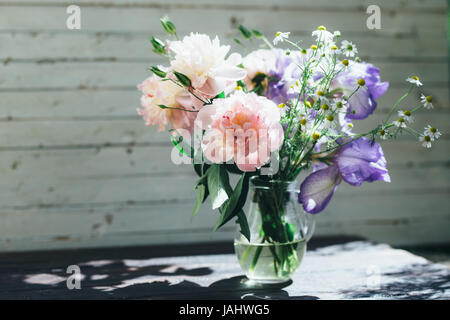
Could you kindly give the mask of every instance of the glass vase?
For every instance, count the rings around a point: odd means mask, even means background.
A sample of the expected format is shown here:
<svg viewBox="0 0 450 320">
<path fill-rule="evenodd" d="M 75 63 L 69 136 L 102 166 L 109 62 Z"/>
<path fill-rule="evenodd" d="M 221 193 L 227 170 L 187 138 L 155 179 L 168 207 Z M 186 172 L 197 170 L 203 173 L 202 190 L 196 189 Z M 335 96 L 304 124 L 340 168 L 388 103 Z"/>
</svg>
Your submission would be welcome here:
<svg viewBox="0 0 450 320">
<path fill-rule="evenodd" d="M 241 267 L 249 279 L 261 283 L 278 283 L 288 281 L 299 266 L 306 251 L 306 244 L 314 230 L 314 221 L 311 215 L 304 212 L 302 207 L 297 201 L 299 192 L 298 185 L 295 181 L 265 180 L 258 177 L 251 177 L 249 197 L 250 206 L 246 213 L 250 231 L 250 242 L 241 234 L 239 226 L 235 236 L 234 247 Z"/>
</svg>

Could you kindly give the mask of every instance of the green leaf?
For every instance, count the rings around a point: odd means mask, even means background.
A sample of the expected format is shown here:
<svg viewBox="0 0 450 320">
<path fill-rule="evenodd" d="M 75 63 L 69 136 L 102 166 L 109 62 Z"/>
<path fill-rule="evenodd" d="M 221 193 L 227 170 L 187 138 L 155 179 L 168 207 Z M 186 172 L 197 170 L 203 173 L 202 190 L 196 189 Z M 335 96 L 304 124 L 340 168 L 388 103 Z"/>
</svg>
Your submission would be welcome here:
<svg viewBox="0 0 450 320">
<path fill-rule="evenodd" d="M 178 139 L 178 140 L 173 136 L 171 134 L 171 140 L 172 144 L 176 147 L 181 154 L 190 157 L 185 151 L 183 147 L 180 145 L 183 140 L 181 136 Z"/>
<path fill-rule="evenodd" d="M 244 181 L 248 181 L 247 176 L 246 178 L 246 173 L 243 173 L 240 178 L 235 188 L 229 196 L 229 198 L 219 209 L 221 214 L 219 219 L 216 224 L 214 231 L 221 227 L 223 225 L 235 216 L 237 213 L 235 210 L 238 203 L 242 194 L 243 184 L 244 186 Z M 238 210 L 242 210 L 241 206 Z"/>
<path fill-rule="evenodd" d="M 241 45 L 242 45 L 242 44 L 239 39 L 235 38 L 233 38 L 233 41 L 238 44 Z"/>
<path fill-rule="evenodd" d="M 213 99 L 220 98 L 225 98 L 225 94 L 223 90 L 222 92 L 218 94 L 218 95 L 213 98 Z"/>
<path fill-rule="evenodd" d="M 160 40 L 156 38 L 152 37 L 150 41 L 153 47 L 153 51 L 158 54 L 165 54 L 166 52 L 165 46 L 163 42 Z"/>
<path fill-rule="evenodd" d="M 204 201 L 206 190 L 206 186 L 203 184 L 199 184 L 197 187 L 198 192 L 196 197 L 194 207 L 192 213 L 192 218 L 194 218 L 197 214 L 201 207 Z"/>
<path fill-rule="evenodd" d="M 229 186 L 228 174 L 223 166 L 219 164 L 213 164 L 207 171 L 207 179 L 208 187 L 211 198 L 212 205 L 212 209 L 216 209 L 223 205 L 229 198 L 228 194 L 231 194 L 230 190 L 228 190 Z"/>
<path fill-rule="evenodd" d="M 182 85 L 186 87 L 190 87 L 191 85 L 191 80 L 185 75 L 176 71 L 174 71 L 174 74 L 178 80 Z"/>
<path fill-rule="evenodd" d="M 166 32 L 171 35 L 176 35 L 176 29 L 175 25 L 171 22 L 167 16 L 164 17 L 160 19 L 160 20 L 163 27 Z"/>
<path fill-rule="evenodd" d="M 156 67 L 152 66 L 149 70 L 151 71 L 157 76 L 161 78 L 165 78 L 166 76 L 166 72 L 163 71 Z"/>
<path fill-rule="evenodd" d="M 236 222 L 240 225 L 240 231 L 243 236 L 250 242 L 250 231 L 247 219 L 243 210 L 242 210 L 237 214 L 238 218 Z"/>
<path fill-rule="evenodd" d="M 257 38 L 262 38 L 263 36 L 263 35 L 260 31 L 253 29 L 252 31 L 253 35 Z"/>
<path fill-rule="evenodd" d="M 250 39 L 252 34 L 251 33 L 247 28 L 242 25 L 239 25 L 238 29 L 241 33 L 245 39 Z"/>
</svg>

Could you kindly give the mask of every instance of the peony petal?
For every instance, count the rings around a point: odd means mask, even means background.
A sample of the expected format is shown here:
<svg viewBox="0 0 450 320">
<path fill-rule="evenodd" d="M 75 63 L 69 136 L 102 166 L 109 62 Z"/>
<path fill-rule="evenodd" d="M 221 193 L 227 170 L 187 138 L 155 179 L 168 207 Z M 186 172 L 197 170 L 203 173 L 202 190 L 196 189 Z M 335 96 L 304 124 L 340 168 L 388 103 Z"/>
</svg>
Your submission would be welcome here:
<svg viewBox="0 0 450 320">
<path fill-rule="evenodd" d="M 233 66 L 237 66 L 238 65 L 242 62 L 242 58 L 240 54 L 236 53 L 232 53 L 229 57 L 228 56 L 227 63 Z"/>
<path fill-rule="evenodd" d="M 341 181 L 341 177 L 338 169 L 335 164 L 324 169 L 319 170 L 309 175 L 302 183 L 300 187 L 300 193 L 298 199 L 302 204 L 305 211 L 313 214 L 318 213 L 325 209 L 332 197 L 338 185 Z"/>
<path fill-rule="evenodd" d="M 245 69 L 238 67 L 226 64 L 221 67 L 213 71 L 214 77 L 215 79 L 220 78 L 228 80 L 236 81 L 244 79 L 247 74 L 247 72 Z"/>
</svg>

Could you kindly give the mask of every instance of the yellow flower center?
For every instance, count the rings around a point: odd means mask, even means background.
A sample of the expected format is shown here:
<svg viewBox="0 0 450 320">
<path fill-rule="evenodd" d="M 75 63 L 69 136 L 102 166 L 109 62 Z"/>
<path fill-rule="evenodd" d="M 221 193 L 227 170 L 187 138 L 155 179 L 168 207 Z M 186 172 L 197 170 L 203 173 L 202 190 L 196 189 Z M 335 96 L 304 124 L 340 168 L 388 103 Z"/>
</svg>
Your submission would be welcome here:
<svg viewBox="0 0 450 320">
<path fill-rule="evenodd" d="M 329 106 L 327 104 L 323 104 L 321 107 L 321 109 L 325 111 L 328 110 L 329 110 Z"/>
<path fill-rule="evenodd" d="M 307 121 L 304 117 L 302 120 L 301 118 L 300 124 L 303 126 L 305 126 L 307 122 Z"/>
<path fill-rule="evenodd" d="M 397 122 L 398 121 L 400 123 L 404 123 L 405 122 L 404 118 L 398 118 Z"/>
<path fill-rule="evenodd" d="M 342 60 L 342 64 L 345 66 L 348 66 L 349 65 L 349 61 L 347 59 L 343 59 L 345 60 Z"/>
<path fill-rule="evenodd" d="M 327 29 L 323 26 L 319 26 L 318 29 L 319 30 L 325 31 Z"/>
<path fill-rule="evenodd" d="M 301 52 L 302 54 L 306 54 L 307 52 L 307 50 L 306 49 L 302 49 Z"/>
<path fill-rule="evenodd" d="M 308 100 L 307 102 L 306 100 L 305 105 L 307 108 L 311 108 L 311 104 Z"/>
<path fill-rule="evenodd" d="M 330 115 L 326 117 L 327 120 L 331 122 L 335 119 L 334 118 L 332 115 Z"/>
<path fill-rule="evenodd" d="M 278 32 L 274 35 L 277 37 L 279 37 L 281 34 L 281 32 Z"/>
<path fill-rule="evenodd" d="M 429 131 L 433 133 L 436 133 L 437 131 L 438 130 L 434 127 L 430 127 Z"/>
<path fill-rule="evenodd" d="M 315 133 L 312 134 L 312 136 L 313 140 L 317 141 L 320 137 L 320 134 L 315 132 Z"/>
<path fill-rule="evenodd" d="M 379 132 L 381 136 L 384 136 L 386 132 L 384 131 L 386 130 L 381 129 Z"/>
<path fill-rule="evenodd" d="M 343 107 L 343 103 L 340 101 L 336 103 L 336 107 L 340 109 L 341 108 Z"/>
<path fill-rule="evenodd" d="M 317 95 L 320 96 L 325 96 L 325 93 L 322 91 L 317 91 Z"/>
<path fill-rule="evenodd" d="M 419 79 L 419 77 L 417 76 L 412 76 L 411 78 L 418 81 Z"/>
<path fill-rule="evenodd" d="M 404 113 L 405 116 L 411 116 L 411 112 L 409 110 L 405 110 Z"/>
<path fill-rule="evenodd" d="M 310 49 L 311 48 L 313 50 L 317 50 L 318 47 L 315 45 L 311 45 Z"/>
<path fill-rule="evenodd" d="M 363 79 L 359 79 L 357 82 L 359 86 L 364 86 L 365 84 L 365 80 Z"/>
<path fill-rule="evenodd" d="M 338 47 L 334 45 L 329 49 L 333 50 L 337 50 L 338 48 Z"/>
<path fill-rule="evenodd" d="M 425 137 L 424 135 L 424 141 L 428 142 L 432 141 L 431 140 L 430 136 L 426 135 Z"/>
<path fill-rule="evenodd" d="M 426 96 L 426 101 L 430 103 L 432 102 L 432 97 L 430 96 Z"/>
<path fill-rule="evenodd" d="M 280 108 L 284 108 L 285 106 L 285 104 L 283 103 L 281 103 L 277 106 Z"/>
</svg>

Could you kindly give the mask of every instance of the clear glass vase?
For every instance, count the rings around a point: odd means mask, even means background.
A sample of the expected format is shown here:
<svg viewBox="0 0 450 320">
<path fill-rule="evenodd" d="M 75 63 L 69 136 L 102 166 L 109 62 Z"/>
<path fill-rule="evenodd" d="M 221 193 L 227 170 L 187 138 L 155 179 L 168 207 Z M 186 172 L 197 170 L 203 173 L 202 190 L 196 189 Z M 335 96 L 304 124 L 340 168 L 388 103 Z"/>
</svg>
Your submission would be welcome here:
<svg viewBox="0 0 450 320">
<path fill-rule="evenodd" d="M 302 207 L 297 201 L 299 192 L 298 183 L 290 181 L 264 180 L 258 177 L 253 177 L 250 181 L 250 187 L 249 198 L 250 206 L 246 213 L 250 231 L 250 242 L 240 232 L 239 225 L 235 236 L 234 247 L 241 267 L 245 272 L 247 277 L 251 280 L 262 283 L 278 283 L 288 281 L 300 264 L 306 251 L 306 244 L 314 230 L 314 221 L 311 215 L 304 212 Z"/>
</svg>

